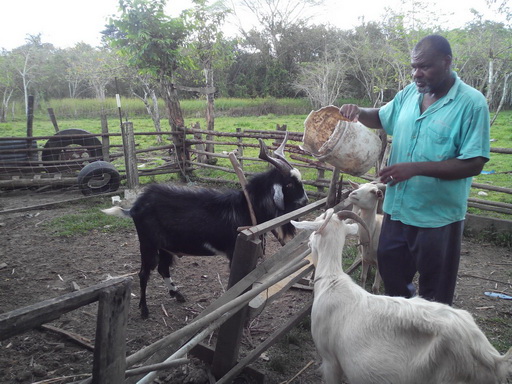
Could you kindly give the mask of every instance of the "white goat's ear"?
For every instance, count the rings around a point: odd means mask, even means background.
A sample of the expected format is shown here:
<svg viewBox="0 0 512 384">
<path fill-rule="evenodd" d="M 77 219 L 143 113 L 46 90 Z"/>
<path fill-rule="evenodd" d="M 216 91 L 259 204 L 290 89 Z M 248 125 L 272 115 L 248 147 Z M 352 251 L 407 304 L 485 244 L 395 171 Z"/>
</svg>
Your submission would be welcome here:
<svg viewBox="0 0 512 384">
<path fill-rule="evenodd" d="M 348 223 L 346 224 L 347 230 L 347 235 L 356 235 L 358 234 L 359 226 L 357 223 L 353 223 L 349 224 Z"/>
<path fill-rule="evenodd" d="M 284 197 L 282 186 L 279 184 L 274 184 L 273 189 L 273 200 L 278 209 L 283 210 L 285 210 Z"/>
<path fill-rule="evenodd" d="M 357 190 L 360 186 L 361 185 L 357 183 L 350 180 L 348 180 L 349 183 L 351 187 L 355 190 Z"/>
<path fill-rule="evenodd" d="M 323 223 L 323 221 L 317 221 L 313 222 L 309 221 L 302 221 L 298 222 L 298 221 L 291 220 L 291 224 L 294 226 L 298 229 L 307 229 L 316 231 L 319 227 L 320 228 Z"/>
</svg>

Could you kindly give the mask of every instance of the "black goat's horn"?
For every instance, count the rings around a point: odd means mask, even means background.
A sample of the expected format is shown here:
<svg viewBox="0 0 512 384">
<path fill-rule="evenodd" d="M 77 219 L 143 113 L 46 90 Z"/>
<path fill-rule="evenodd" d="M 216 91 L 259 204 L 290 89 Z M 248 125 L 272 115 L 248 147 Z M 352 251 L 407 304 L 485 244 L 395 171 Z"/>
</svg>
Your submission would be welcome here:
<svg viewBox="0 0 512 384">
<path fill-rule="evenodd" d="M 265 144 L 262 139 L 259 139 L 260 147 L 260 151 L 259 158 L 268 162 L 278 169 L 282 173 L 288 175 L 291 169 L 294 169 L 291 165 L 286 159 L 284 153 L 284 148 L 288 138 L 288 132 L 286 132 L 284 139 L 280 146 L 274 152 L 276 158 L 269 155 L 267 146 Z"/>
</svg>

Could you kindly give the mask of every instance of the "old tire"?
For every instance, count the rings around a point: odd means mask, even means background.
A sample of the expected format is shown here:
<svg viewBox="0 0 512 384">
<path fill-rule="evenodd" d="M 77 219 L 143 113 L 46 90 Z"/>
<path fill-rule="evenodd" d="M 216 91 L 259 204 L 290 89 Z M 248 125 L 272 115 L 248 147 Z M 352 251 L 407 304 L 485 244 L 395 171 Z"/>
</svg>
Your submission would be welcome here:
<svg viewBox="0 0 512 384">
<path fill-rule="evenodd" d="M 90 195 L 116 191 L 120 185 L 120 175 L 113 165 L 108 162 L 102 161 L 94 161 L 83 168 L 79 173 L 77 179 L 79 188 L 84 195 Z"/>
<path fill-rule="evenodd" d="M 73 159 L 80 160 L 82 159 L 86 161 L 90 158 L 101 158 L 102 154 L 101 143 L 97 137 L 89 136 L 84 137 L 83 135 L 89 135 L 90 132 L 80 129 L 65 129 L 57 133 L 47 141 L 42 152 L 42 161 L 50 161 L 69 160 Z M 76 137 L 61 137 L 64 136 L 69 136 L 69 134 Z M 95 148 L 83 148 L 85 147 L 97 147 Z"/>
</svg>

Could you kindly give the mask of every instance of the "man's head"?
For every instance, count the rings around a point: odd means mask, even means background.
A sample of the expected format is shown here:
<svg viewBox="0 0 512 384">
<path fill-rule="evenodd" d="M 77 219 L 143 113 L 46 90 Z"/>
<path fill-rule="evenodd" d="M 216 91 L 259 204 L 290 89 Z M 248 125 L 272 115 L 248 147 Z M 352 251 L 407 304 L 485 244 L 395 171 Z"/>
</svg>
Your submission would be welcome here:
<svg viewBox="0 0 512 384">
<path fill-rule="evenodd" d="M 420 40 L 413 49 L 411 56 L 411 63 L 413 79 L 415 82 L 420 93 L 428 93 L 444 95 L 452 85 L 451 67 L 452 61 L 452 51 L 449 43 L 444 37 L 437 35 L 429 35 Z"/>
</svg>

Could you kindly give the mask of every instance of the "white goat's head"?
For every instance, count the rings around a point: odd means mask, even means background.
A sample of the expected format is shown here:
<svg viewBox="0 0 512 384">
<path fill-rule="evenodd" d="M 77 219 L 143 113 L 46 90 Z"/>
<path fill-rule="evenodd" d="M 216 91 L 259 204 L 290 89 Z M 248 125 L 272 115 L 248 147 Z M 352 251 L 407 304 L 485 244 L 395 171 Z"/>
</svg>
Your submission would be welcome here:
<svg viewBox="0 0 512 384">
<path fill-rule="evenodd" d="M 383 200 L 384 196 L 383 188 L 385 188 L 385 186 L 375 182 L 360 184 L 353 182 L 349 180 L 350 184 L 354 189 L 347 198 L 347 202 L 351 203 L 362 209 L 372 209 L 376 207 L 379 202 Z"/>
<path fill-rule="evenodd" d="M 357 235 L 358 231 L 358 222 L 368 232 L 368 228 L 365 222 L 356 214 L 350 211 L 343 210 L 335 213 L 332 207 L 312 221 L 290 221 L 297 229 L 306 229 L 315 231 L 310 235 L 309 244 L 312 252 L 313 262 L 316 267 L 319 254 L 330 254 L 338 252 L 340 255 L 345 243 L 346 236 L 351 235 Z M 352 219 L 357 223 L 347 223 L 345 219 Z"/>
</svg>

